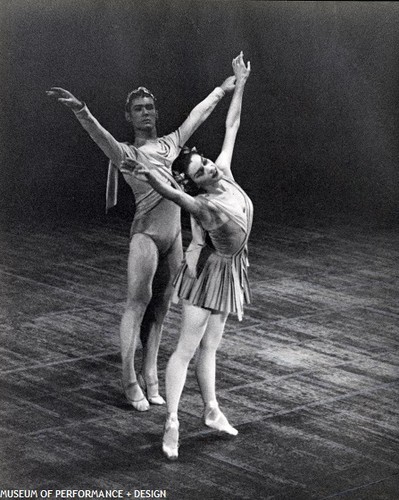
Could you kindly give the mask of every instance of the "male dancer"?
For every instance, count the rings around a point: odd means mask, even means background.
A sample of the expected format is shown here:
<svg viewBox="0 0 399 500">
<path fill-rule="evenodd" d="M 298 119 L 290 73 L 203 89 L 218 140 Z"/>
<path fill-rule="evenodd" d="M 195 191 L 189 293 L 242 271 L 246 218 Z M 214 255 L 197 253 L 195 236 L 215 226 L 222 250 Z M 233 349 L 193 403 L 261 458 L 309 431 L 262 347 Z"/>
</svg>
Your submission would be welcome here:
<svg viewBox="0 0 399 500">
<path fill-rule="evenodd" d="M 72 110 L 82 126 L 110 160 L 107 188 L 116 187 L 117 169 L 121 170 L 125 180 L 130 185 L 135 198 L 136 210 L 132 225 L 128 262 L 128 283 L 127 300 L 120 328 L 122 363 L 122 384 L 127 400 L 137 411 L 147 411 L 150 404 L 165 404 L 158 391 L 157 360 L 164 318 L 169 308 L 173 281 L 182 259 L 182 245 L 180 221 L 180 207 L 159 195 L 149 184 L 141 182 L 129 173 L 123 173 L 122 162 L 127 159 L 142 163 L 166 176 L 170 176 L 171 166 L 183 146 L 193 133 L 209 116 L 223 96 L 234 89 L 235 76 L 231 76 L 199 103 L 176 131 L 159 138 L 156 129 L 158 114 L 155 98 L 147 88 L 140 87 L 129 93 L 124 114 L 133 127 L 134 144 L 121 143 L 105 130 L 89 111 L 86 105 L 67 90 L 54 86 L 46 93 Z M 143 344 L 143 359 L 142 372 L 137 379 L 134 360 L 139 337 Z M 116 203 L 115 192 L 113 201 L 108 206 Z"/>
</svg>

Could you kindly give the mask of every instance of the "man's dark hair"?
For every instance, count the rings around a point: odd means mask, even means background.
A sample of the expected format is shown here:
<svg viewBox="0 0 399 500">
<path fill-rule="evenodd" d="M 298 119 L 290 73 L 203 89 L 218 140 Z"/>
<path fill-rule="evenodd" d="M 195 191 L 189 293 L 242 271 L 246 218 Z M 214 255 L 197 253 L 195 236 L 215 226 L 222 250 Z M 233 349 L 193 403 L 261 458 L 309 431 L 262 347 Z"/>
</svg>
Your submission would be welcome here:
<svg viewBox="0 0 399 500">
<path fill-rule="evenodd" d="M 131 108 L 131 104 L 134 99 L 142 97 L 148 97 L 152 98 L 154 102 L 155 108 L 157 108 L 157 104 L 155 96 L 146 88 L 142 86 L 139 87 L 133 90 L 128 94 L 125 105 L 125 111 L 130 114 Z"/>
</svg>

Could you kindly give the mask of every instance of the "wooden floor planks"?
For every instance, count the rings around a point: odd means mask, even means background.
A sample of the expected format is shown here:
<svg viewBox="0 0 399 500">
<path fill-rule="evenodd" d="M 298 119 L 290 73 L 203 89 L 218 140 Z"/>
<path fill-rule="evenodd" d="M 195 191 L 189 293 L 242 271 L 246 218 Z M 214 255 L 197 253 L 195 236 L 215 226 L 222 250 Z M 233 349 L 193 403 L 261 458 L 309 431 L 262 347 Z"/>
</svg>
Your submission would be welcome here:
<svg viewBox="0 0 399 500">
<path fill-rule="evenodd" d="M 0 490 L 18 488 L 91 489 L 163 489 L 169 499 L 333 499 L 399 499 L 399 238 L 397 230 L 366 230 L 355 226 L 293 227 L 267 225 L 255 228 L 250 245 L 250 274 L 254 298 L 242 323 L 229 318 L 218 359 L 218 391 L 220 404 L 240 433 L 236 438 L 224 438 L 204 427 L 201 421 L 202 404 L 191 364 L 181 406 L 181 440 L 180 459 L 176 464 L 165 461 L 160 450 L 165 408 L 153 407 L 146 413 L 135 412 L 125 403 L 120 386 L 119 322 L 125 298 L 125 274 L 128 245 L 128 222 L 111 217 L 107 220 L 46 223 L 6 223 L 0 230 Z M 159 362 L 162 393 L 166 363 L 177 341 L 181 307 L 173 305 L 166 321 Z"/>
</svg>

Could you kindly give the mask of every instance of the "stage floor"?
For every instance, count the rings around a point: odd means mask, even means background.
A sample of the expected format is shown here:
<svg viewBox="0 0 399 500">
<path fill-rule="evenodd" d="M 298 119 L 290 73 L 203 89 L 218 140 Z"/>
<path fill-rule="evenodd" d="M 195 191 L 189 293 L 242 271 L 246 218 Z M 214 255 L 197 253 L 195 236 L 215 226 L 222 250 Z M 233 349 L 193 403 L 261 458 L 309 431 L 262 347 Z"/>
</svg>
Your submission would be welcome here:
<svg viewBox="0 0 399 500">
<path fill-rule="evenodd" d="M 354 226 L 314 227 L 290 227 L 267 225 L 254 231 L 250 243 L 250 276 L 254 300 L 241 323 L 230 317 L 218 358 L 218 392 L 220 405 L 240 434 L 229 440 L 202 426 L 202 404 L 191 364 L 180 410 L 181 440 L 179 462 L 169 462 L 163 457 L 160 446 L 166 408 L 152 406 L 149 412 L 138 413 L 126 404 L 120 385 L 119 323 L 125 298 L 129 222 L 112 218 L 95 222 L 26 223 L 7 221 L 0 230 L 0 296 L 1 366 L 0 489 L 61 490 L 120 490 L 137 498 L 140 490 L 178 500 L 211 499 L 399 499 L 399 233 L 392 230 L 364 230 Z M 177 340 L 180 308 L 173 305 L 166 321 L 159 361 L 161 391 L 164 395 L 164 368 Z"/>
</svg>

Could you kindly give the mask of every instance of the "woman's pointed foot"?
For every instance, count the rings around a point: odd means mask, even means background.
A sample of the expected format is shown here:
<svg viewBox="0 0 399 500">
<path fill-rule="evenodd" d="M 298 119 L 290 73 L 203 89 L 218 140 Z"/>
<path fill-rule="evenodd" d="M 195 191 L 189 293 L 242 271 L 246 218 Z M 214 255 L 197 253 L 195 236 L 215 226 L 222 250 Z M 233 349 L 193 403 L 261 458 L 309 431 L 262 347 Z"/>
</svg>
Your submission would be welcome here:
<svg viewBox="0 0 399 500">
<path fill-rule="evenodd" d="M 123 387 L 125 396 L 128 401 L 136 410 L 141 412 L 149 410 L 150 406 L 149 402 L 144 395 L 137 381 L 126 384 L 126 387 L 123 383 Z"/>
<path fill-rule="evenodd" d="M 166 403 L 163 397 L 159 395 L 158 382 L 150 383 L 146 383 L 146 382 L 141 372 L 138 376 L 138 380 L 140 385 L 145 392 L 149 403 L 156 405 L 163 405 Z"/>
<path fill-rule="evenodd" d="M 209 427 L 218 431 L 226 433 L 230 435 L 234 436 L 238 434 L 238 430 L 231 426 L 226 417 L 219 408 L 218 404 L 213 403 L 206 406 L 204 416 L 205 425 Z"/>
<path fill-rule="evenodd" d="M 164 455 L 170 460 L 177 460 L 178 456 L 179 438 L 179 423 L 176 416 L 173 418 L 169 417 L 166 421 L 164 429 L 162 448 Z"/>
</svg>

